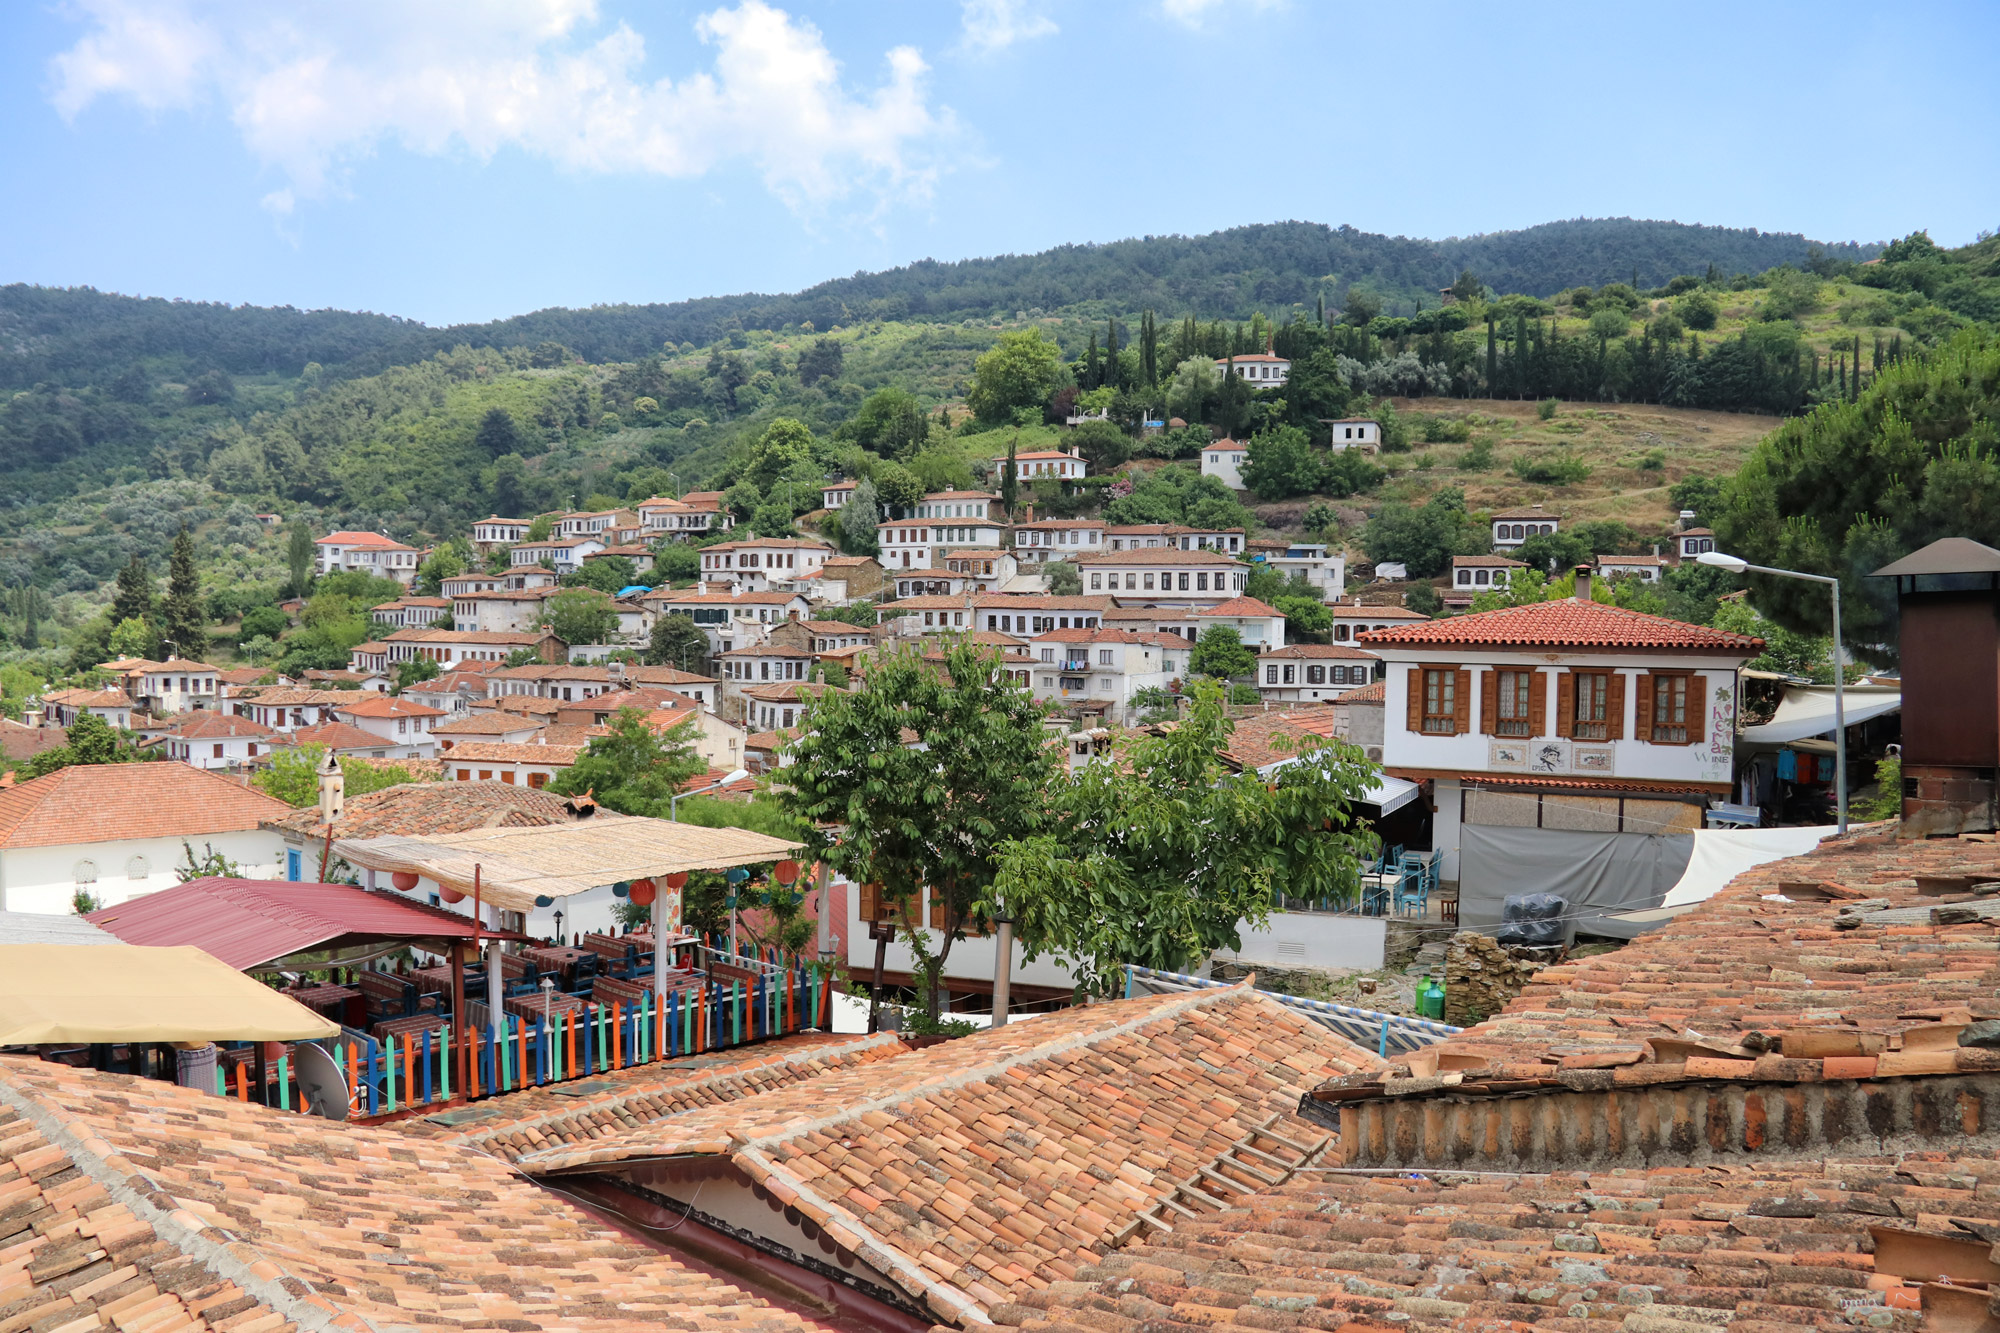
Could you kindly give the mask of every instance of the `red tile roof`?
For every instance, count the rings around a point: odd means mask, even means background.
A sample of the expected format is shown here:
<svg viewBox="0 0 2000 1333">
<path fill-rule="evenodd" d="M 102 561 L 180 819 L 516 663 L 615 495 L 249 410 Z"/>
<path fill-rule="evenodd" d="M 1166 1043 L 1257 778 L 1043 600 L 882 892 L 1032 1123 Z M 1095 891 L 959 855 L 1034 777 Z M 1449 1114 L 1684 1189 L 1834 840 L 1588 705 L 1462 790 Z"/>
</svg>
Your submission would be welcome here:
<svg viewBox="0 0 2000 1333">
<path fill-rule="evenodd" d="M 299 728 L 290 734 L 289 743 L 296 746 L 309 745 L 321 745 L 338 752 L 358 748 L 387 748 L 395 743 L 345 722 L 334 720 L 310 727 Z"/>
<path fill-rule="evenodd" d="M 433 736 L 444 737 L 495 735 L 532 729 L 539 724 L 533 719 L 490 711 L 478 711 L 433 726 L 429 731 Z"/>
<path fill-rule="evenodd" d="M 1431 618 L 1425 613 L 1401 606 L 1356 605 L 1351 603 L 1329 604 L 1328 610 L 1335 619 L 1379 619 L 1387 621 L 1426 621 Z"/>
<path fill-rule="evenodd" d="M 1386 681 L 1378 680 L 1361 687 L 1347 692 L 1341 696 L 1339 703 L 1386 703 Z"/>
<path fill-rule="evenodd" d="M 1177 565 L 1238 566 L 1242 563 L 1231 556 L 1209 549 L 1182 550 L 1178 547 L 1162 546 L 1078 553 L 1074 562 L 1086 566 L 1107 565 Z"/>
<path fill-rule="evenodd" d="M 1492 520 L 1558 520 L 1563 516 L 1559 513 L 1547 511 L 1540 504 L 1528 507 L 1493 512 L 1490 516 Z"/>
<path fill-rule="evenodd" d="M 562 767 L 572 764 L 586 750 L 587 745 L 539 744 L 516 744 L 493 742 L 462 742 L 453 746 L 441 759 L 449 764 L 472 762 L 514 762 Z"/>
<path fill-rule="evenodd" d="M 1452 562 L 1453 567 L 1490 568 L 1526 568 L 1525 562 L 1497 555 L 1462 555 L 1453 557 Z"/>
<path fill-rule="evenodd" d="M 129 945 L 160 947 L 195 945 L 241 971 L 306 950 L 331 949 L 394 941 L 473 939 L 478 931 L 470 917 L 386 893 L 374 893 L 350 884 L 257 880 L 209 876 L 198 878 L 90 914 L 85 918 Z"/>
<path fill-rule="evenodd" d="M 171 734 L 184 740 L 243 738 L 264 739 L 275 738 L 276 733 L 248 718 L 211 710 L 200 710 L 171 726 Z"/>
<path fill-rule="evenodd" d="M 1247 596 L 1237 596 L 1210 607 L 1193 609 L 1189 614 L 1196 616 L 1244 617 L 1277 617 L 1283 615 L 1277 609 L 1258 599 Z"/>
<path fill-rule="evenodd" d="M 356 531 L 335 531 L 316 541 L 315 545 L 337 545 L 349 547 L 390 550 L 411 550 L 415 549 L 379 533 Z"/>
<path fill-rule="evenodd" d="M 421 703 L 385 694 L 364 692 L 358 699 L 338 705 L 336 711 L 350 716 L 369 718 L 420 718 L 444 716 L 444 711 Z"/>
<path fill-rule="evenodd" d="M 257 829 L 261 821 L 290 812 L 284 803 L 223 776 L 176 762 L 140 762 L 118 764 L 74 765 L 0 791 L 0 848 L 57 846 L 151 838 L 173 838 Z"/>
<path fill-rule="evenodd" d="M 1435 621 L 1370 630 L 1358 635 L 1358 642 L 1374 647 L 1474 646 L 1536 648 L 1679 650 L 1751 657 L 1763 649 L 1762 640 L 1572 597 L 1482 612 Z"/>
<path fill-rule="evenodd" d="M 1375 660 L 1375 654 L 1344 644 L 1304 643 L 1264 649 L 1258 653 L 1259 659 L 1312 659 Z"/>
<path fill-rule="evenodd" d="M 543 826 L 573 821 L 567 797 L 521 785 L 489 781 L 439 782 L 420 781 L 384 788 L 347 799 L 332 829 L 336 838 L 365 838 L 390 835 L 444 834 L 490 828 Z M 315 839 L 323 837 L 326 827 L 316 805 L 303 807 L 266 823 L 266 827 Z"/>
<path fill-rule="evenodd" d="M 398 630 L 388 636 L 387 643 L 410 642 L 479 645 L 537 646 L 543 636 L 535 633 L 522 633 L 461 631 L 412 627 Z M 356 651 L 366 650 L 366 644 Z"/>
<path fill-rule="evenodd" d="M 473 1327 L 531 1333 L 627 1333 L 634 1328 L 730 1330 L 734 1333 L 798 1333 L 823 1327 L 771 1306 L 525 1180 L 502 1160 L 477 1150 L 253 1105 L 172 1084 L 7 1056 L 0 1063 L 0 1325 L 10 1330 L 119 1330 L 123 1333 L 277 1333 Z"/>
</svg>

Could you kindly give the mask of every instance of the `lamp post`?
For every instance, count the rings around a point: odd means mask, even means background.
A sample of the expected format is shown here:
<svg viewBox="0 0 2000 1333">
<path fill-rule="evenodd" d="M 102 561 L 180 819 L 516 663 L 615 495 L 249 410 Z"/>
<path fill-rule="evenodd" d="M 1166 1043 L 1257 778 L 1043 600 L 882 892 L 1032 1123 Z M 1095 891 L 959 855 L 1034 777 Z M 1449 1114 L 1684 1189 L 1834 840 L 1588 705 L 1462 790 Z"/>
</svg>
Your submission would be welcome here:
<svg viewBox="0 0 2000 1333">
<path fill-rule="evenodd" d="M 1832 577 L 1752 564 L 1740 558 L 1717 551 L 1708 551 L 1695 556 L 1697 563 L 1738 573 L 1748 571 L 1824 584 L 1830 588 L 1832 603 L 1832 649 L 1834 684 L 1834 714 L 1836 738 L 1836 771 L 1837 833 L 1846 833 L 1848 826 L 1847 744 L 1844 720 L 1844 673 L 1839 580 Z"/>
<path fill-rule="evenodd" d="M 675 793 L 670 798 L 670 822 L 677 822 L 677 803 L 682 795 L 689 796 L 706 793 L 742 780 L 749 775 L 747 770 L 739 768 L 731 772 L 718 782 L 697 790 Z"/>
</svg>

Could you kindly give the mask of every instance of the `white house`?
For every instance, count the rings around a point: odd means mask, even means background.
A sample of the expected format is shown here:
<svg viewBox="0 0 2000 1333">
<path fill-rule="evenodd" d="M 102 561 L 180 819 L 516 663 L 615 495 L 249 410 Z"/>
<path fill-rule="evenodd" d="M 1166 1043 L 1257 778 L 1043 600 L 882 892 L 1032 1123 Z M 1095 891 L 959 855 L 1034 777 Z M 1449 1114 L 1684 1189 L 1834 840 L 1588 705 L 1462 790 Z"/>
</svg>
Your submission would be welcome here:
<svg viewBox="0 0 2000 1333">
<path fill-rule="evenodd" d="M 1361 640 L 1387 667 L 1383 767 L 1394 776 L 1433 783 L 1434 845 L 1445 851 L 1442 878 L 1459 879 L 1461 822 L 1615 832 L 1657 832 L 1699 827 L 1699 805 L 1684 813 L 1682 804 L 1730 795 L 1739 666 L 1763 648 L 1760 640 L 1589 601 L 1589 575 L 1584 571 L 1577 596 L 1370 632 Z M 1534 818 L 1528 817 L 1483 793 L 1502 791 L 1535 794 Z"/>
<path fill-rule="evenodd" d="M 1235 373 L 1254 388 L 1261 389 L 1281 387 L 1287 382 L 1291 363 L 1290 359 L 1267 352 L 1238 355 L 1230 358 L 1217 359 L 1214 364 L 1217 371 L 1226 373 L 1233 367 Z"/>
<path fill-rule="evenodd" d="M 1185 613 L 1189 623 L 1181 628 L 1183 637 L 1198 639 L 1210 626 L 1223 625 L 1235 630 L 1241 642 L 1257 652 L 1284 644 L 1285 622 L 1283 613 L 1260 600 L 1246 596 L 1238 596 L 1210 606 L 1194 606 Z"/>
<path fill-rule="evenodd" d="M 740 648 L 720 655 L 716 662 L 721 675 L 718 712 L 728 720 L 750 720 L 750 706 L 745 691 L 754 686 L 806 681 L 817 660 L 817 653 L 810 648 L 785 646 L 767 642 L 750 647 Z"/>
<path fill-rule="evenodd" d="M 281 734 L 246 717 L 210 710 L 202 710 L 192 714 L 170 730 L 165 741 L 165 751 L 170 759 L 204 769 L 240 769 L 248 766 L 284 740 Z"/>
<path fill-rule="evenodd" d="M 466 632 L 525 633 L 533 630 L 541 618 L 545 601 L 561 589 L 554 586 L 532 588 L 510 589 L 503 588 L 456 595 L 449 601 L 453 629 Z"/>
<path fill-rule="evenodd" d="M 1247 458 L 1247 446 L 1227 439 L 1205 445 L 1201 455 L 1201 475 L 1216 477 L 1232 489 L 1245 490 L 1241 475 L 1241 468 Z"/>
<path fill-rule="evenodd" d="M 1247 575 L 1247 566 L 1229 556 L 1206 550 L 1181 551 L 1178 547 L 1101 552 L 1076 559 L 1086 593 L 1108 593 L 1163 606 L 1211 606 L 1241 594 Z"/>
<path fill-rule="evenodd" d="M 454 746 L 445 758 L 444 770 L 447 781 L 496 781 L 538 789 L 572 765 L 588 746 L 581 745 L 481 742 L 463 742 Z"/>
<path fill-rule="evenodd" d="M 103 664 L 103 669 L 119 677 L 126 692 L 137 705 L 156 716 L 216 707 L 221 697 L 222 685 L 219 669 L 206 663 L 181 659 L 170 655 L 164 663 L 136 658 L 114 660 Z"/>
<path fill-rule="evenodd" d="M 895 580 L 896 597 L 901 598 L 920 596 L 954 596 L 966 593 L 997 593 L 1015 578 L 1019 571 L 1015 556 L 999 546 L 943 550 L 932 569 L 898 573 Z"/>
<path fill-rule="evenodd" d="M 1376 659 L 1373 654 L 1347 645 L 1309 643 L 1267 648 L 1258 654 L 1257 687 L 1263 701 L 1330 701 L 1373 682 Z"/>
<path fill-rule="evenodd" d="M 1245 534 L 1242 528 L 1219 529 L 1203 529 L 1174 524 L 1113 525 L 1105 530 L 1106 543 L 1109 550 L 1172 547 L 1184 550 L 1207 549 L 1233 555 L 1241 554 L 1245 548 Z"/>
<path fill-rule="evenodd" d="M 518 744 L 530 742 L 546 725 L 541 719 L 495 709 L 482 709 L 433 723 L 429 731 L 439 746 L 438 757 L 448 762 L 453 748 L 462 743 L 485 743 Z"/>
<path fill-rule="evenodd" d="M 1677 554 L 1682 561 L 1692 561 L 1699 555 L 1716 549 L 1715 536 L 1712 530 L 1704 527 L 1684 528 L 1676 534 Z"/>
<path fill-rule="evenodd" d="M 470 525 L 470 542 L 474 551 L 483 557 L 500 548 L 512 545 L 526 538 L 532 524 L 530 520 L 508 518 L 494 515 Z"/>
<path fill-rule="evenodd" d="M 535 650 L 545 661 L 556 655 L 562 645 L 554 636 L 535 632 L 512 633 L 412 628 L 395 631 L 384 640 L 386 661 L 390 669 L 402 662 L 425 658 L 437 663 L 442 672 L 468 664 L 502 663 L 519 649 Z"/>
<path fill-rule="evenodd" d="M 1369 453 L 1378 452 L 1380 447 L 1380 425 L 1377 420 L 1365 418 L 1344 418 L 1328 422 L 1331 431 L 1330 446 L 1334 452 L 1357 448 Z"/>
<path fill-rule="evenodd" d="M 1021 564 L 1031 566 L 1097 552 L 1105 548 L 1106 528 L 1100 519 L 1068 519 L 1064 520 L 1045 520 L 1018 524 L 1012 529 L 1015 559 Z"/>
<path fill-rule="evenodd" d="M 1352 642 L 1367 631 L 1401 625 L 1428 621 L 1432 618 L 1423 612 L 1400 606 L 1363 605 L 1358 594 L 1352 601 L 1328 605 L 1332 619 L 1331 638 L 1334 643 Z"/>
<path fill-rule="evenodd" d="M 199 860 L 213 851 L 235 863 L 246 878 L 280 878 L 283 864 L 283 840 L 259 824 L 290 813 L 291 807 L 235 780 L 183 763 L 74 765 L 10 788 L 0 799 L 0 910 L 60 914 L 70 913 L 75 893 L 87 892 L 105 907 L 181 882 L 176 871 L 190 853 Z"/>
<path fill-rule="evenodd" d="M 1545 511 L 1540 505 L 1497 512 L 1492 515 L 1493 546 L 1498 550 L 1512 550 L 1534 535 L 1553 535 L 1559 528 L 1562 516 Z"/>
<path fill-rule="evenodd" d="M 1117 604 L 1108 596 L 989 595 L 972 599 L 967 627 L 1024 638 L 1058 629 L 1095 628 L 1104 624 L 1104 615 Z"/>
<path fill-rule="evenodd" d="M 773 626 L 810 613 L 811 603 L 802 593 L 779 591 L 744 592 L 739 585 L 724 583 L 712 585 L 704 579 L 692 589 L 655 589 L 638 599 L 658 617 L 686 613 L 709 639 L 711 656 L 763 640 Z"/>
<path fill-rule="evenodd" d="M 728 531 L 734 527 L 734 516 L 721 505 L 719 493 L 690 494 L 682 499 L 655 496 L 637 506 L 642 534 L 648 539 L 663 537 L 683 538 L 704 535 L 712 531 Z"/>
<path fill-rule="evenodd" d="M 1076 481 L 1084 478 L 1087 466 L 1077 453 L 1055 450 L 1040 450 L 1016 454 L 1015 461 L 1018 479 L 1023 482 L 1042 480 Z M 992 460 L 992 477 L 997 480 L 1003 478 L 1007 457 L 1001 454 Z"/>
<path fill-rule="evenodd" d="M 1453 556 L 1451 571 L 1451 586 L 1454 591 L 1476 595 L 1480 592 L 1507 587 L 1516 572 L 1527 567 L 1523 562 L 1500 556 Z"/>
<path fill-rule="evenodd" d="M 555 525 L 555 535 L 565 538 L 596 537 L 610 543 L 612 533 L 621 528 L 637 528 L 642 524 L 639 516 L 634 510 L 615 509 L 604 511 L 580 511 L 562 515 Z"/>
<path fill-rule="evenodd" d="M 826 543 L 792 538 L 752 538 L 714 544 L 700 550 L 701 576 L 704 580 L 740 587 L 747 592 L 769 592 L 776 585 L 815 578 L 827 559 L 838 552 Z"/>
<path fill-rule="evenodd" d="M 330 720 L 332 708 L 354 701 L 360 691 L 326 690 L 296 687 L 278 687 L 259 691 L 256 695 L 231 701 L 235 715 L 247 718 L 262 728 L 279 733 L 289 733 Z"/>
<path fill-rule="evenodd" d="M 429 733 L 434 721 L 449 716 L 441 710 L 404 698 L 372 693 L 334 708 L 333 713 L 337 720 L 374 736 L 392 748 L 387 758 L 429 758 L 436 752 L 437 743 Z"/>
<path fill-rule="evenodd" d="M 845 480 L 823 486 L 821 492 L 821 508 L 832 511 L 844 508 L 858 486 L 858 482 Z"/>
<path fill-rule="evenodd" d="M 1321 601 L 1336 602 L 1345 593 L 1345 556 L 1337 552 L 1330 553 L 1326 544 L 1306 543 L 1290 543 L 1282 554 L 1274 553 L 1266 558 L 1265 563 L 1276 572 L 1288 579 L 1302 575 L 1317 591 Z"/>
<path fill-rule="evenodd" d="M 516 567 L 539 565 L 545 562 L 559 575 L 570 574 L 579 569 L 585 559 L 606 549 L 609 543 L 597 537 L 555 537 L 533 541 L 525 540 L 513 546 L 509 554 L 510 563 Z"/>
<path fill-rule="evenodd" d="M 453 602 L 445 598 L 407 595 L 390 602 L 378 604 L 371 608 L 371 618 L 375 624 L 402 628 L 429 626 L 439 618 L 452 616 Z"/>
<path fill-rule="evenodd" d="M 1130 703 L 1133 693 L 1146 688 L 1166 689 L 1179 671 L 1185 669 L 1186 642 L 1174 636 L 1097 628 L 1056 630 L 1038 636 L 1025 645 L 1033 661 L 1030 689 L 1036 699 L 1075 707 L 1102 716 L 1107 722 L 1130 722 L 1137 717 Z"/>
<path fill-rule="evenodd" d="M 422 554 L 416 549 L 395 541 L 383 534 L 360 531 L 337 531 L 317 540 L 318 573 L 322 575 L 340 572 L 360 572 L 392 579 L 407 586 L 414 580 Z"/>
<path fill-rule="evenodd" d="M 1650 583 L 1659 583 L 1669 562 L 1663 557 L 1652 555 L 1601 555 L 1596 558 L 1597 575 L 1608 579 L 1633 578 Z"/>
<path fill-rule="evenodd" d="M 67 728 L 82 714 L 90 713 L 117 729 L 130 729 L 136 708 L 134 701 L 120 689 L 97 690 L 77 688 L 48 691 L 41 696 L 49 720 L 59 726 Z"/>
<path fill-rule="evenodd" d="M 1001 518 L 999 497 L 986 492 L 957 491 L 928 494 L 915 506 L 911 517 L 882 521 L 878 526 L 878 542 L 885 571 L 933 568 L 943 548 L 1004 545 L 1006 527 Z"/>
</svg>

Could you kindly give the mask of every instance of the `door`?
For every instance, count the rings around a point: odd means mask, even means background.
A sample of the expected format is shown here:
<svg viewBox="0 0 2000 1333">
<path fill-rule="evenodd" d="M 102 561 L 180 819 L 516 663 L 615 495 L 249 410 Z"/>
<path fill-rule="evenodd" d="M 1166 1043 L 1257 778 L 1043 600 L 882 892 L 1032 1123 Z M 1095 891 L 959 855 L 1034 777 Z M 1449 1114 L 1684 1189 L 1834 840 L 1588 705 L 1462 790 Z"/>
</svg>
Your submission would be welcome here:
<svg viewBox="0 0 2000 1333">
<path fill-rule="evenodd" d="M 302 858 L 300 850 L 296 848 L 288 848 L 286 854 L 286 877 L 288 881 L 299 882 L 302 878 Z"/>
</svg>

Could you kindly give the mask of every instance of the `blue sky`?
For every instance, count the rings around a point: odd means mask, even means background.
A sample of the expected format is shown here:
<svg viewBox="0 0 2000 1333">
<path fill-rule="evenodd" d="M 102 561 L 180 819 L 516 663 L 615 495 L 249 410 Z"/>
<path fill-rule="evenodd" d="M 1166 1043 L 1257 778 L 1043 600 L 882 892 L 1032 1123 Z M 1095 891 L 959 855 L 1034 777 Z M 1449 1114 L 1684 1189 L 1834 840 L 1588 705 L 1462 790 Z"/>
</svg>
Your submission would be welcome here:
<svg viewBox="0 0 2000 1333">
<path fill-rule="evenodd" d="M 794 289 L 861 269 L 1294 218 L 1416 236 L 1468 235 L 1572 216 L 1632 215 L 1874 241 L 1924 227 L 1945 244 L 2000 226 L 2000 4 L 1337 4 L 1322 0 L 928 0 L 731 0 L 703 5 L 584 0 L 22 0 L 0 7 L 0 279 L 214 300 L 372 309 L 437 323 L 495 318 L 539 307 Z"/>
</svg>

